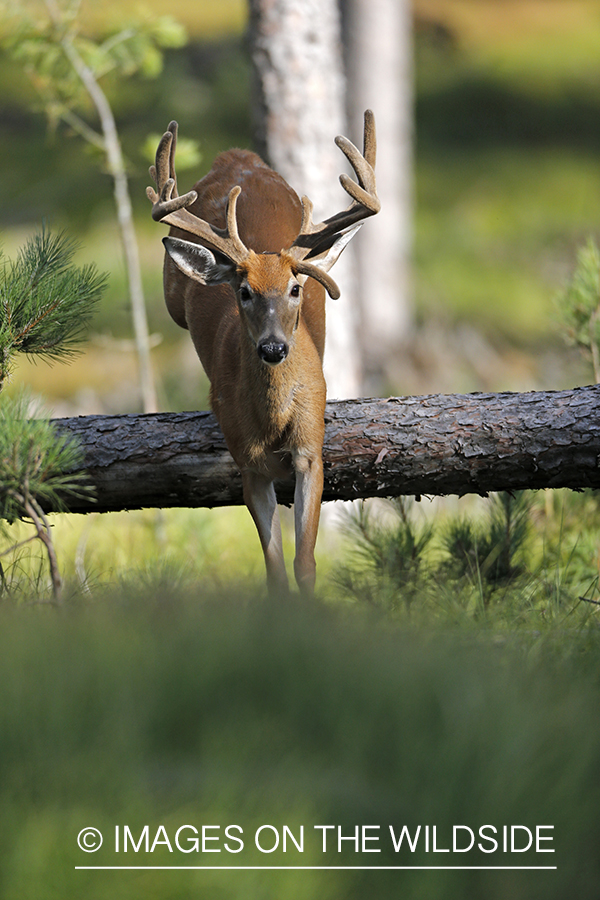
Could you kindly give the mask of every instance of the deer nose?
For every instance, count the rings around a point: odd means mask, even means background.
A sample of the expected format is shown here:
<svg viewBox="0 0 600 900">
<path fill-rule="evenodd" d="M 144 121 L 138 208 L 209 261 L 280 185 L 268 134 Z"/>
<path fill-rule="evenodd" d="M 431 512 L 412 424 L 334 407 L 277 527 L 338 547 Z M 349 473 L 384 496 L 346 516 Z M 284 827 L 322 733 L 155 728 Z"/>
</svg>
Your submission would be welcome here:
<svg viewBox="0 0 600 900">
<path fill-rule="evenodd" d="M 271 364 L 277 364 L 283 361 L 287 357 L 289 350 L 288 345 L 273 338 L 269 338 L 259 343 L 257 348 L 259 357 L 265 362 Z"/>
</svg>

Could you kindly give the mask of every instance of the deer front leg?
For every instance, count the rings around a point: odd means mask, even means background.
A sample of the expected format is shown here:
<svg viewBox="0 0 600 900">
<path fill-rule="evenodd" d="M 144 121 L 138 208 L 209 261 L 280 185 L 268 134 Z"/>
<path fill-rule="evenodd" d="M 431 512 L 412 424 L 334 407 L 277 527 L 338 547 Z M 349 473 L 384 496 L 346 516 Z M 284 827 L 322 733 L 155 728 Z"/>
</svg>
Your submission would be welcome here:
<svg viewBox="0 0 600 900">
<path fill-rule="evenodd" d="M 314 552 L 319 522 L 323 483 L 323 466 L 321 456 L 312 457 L 297 452 L 294 456 L 294 465 L 296 473 L 296 482 L 294 499 L 295 519 L 296 554 L 294 562 L 295 577 L 302 596 L 313 597 L 316 575 Z"/>
<path fill-rule="evenodd" d="M 266 565 L 268 593 L 271 598 L 287 596 L 289 589 L 283 554 L 281 530 L 273 481 L 255 472 L 244 470 L 242 476 L 244 501 L 250 512 L 257 528 L 263 551 Z"/>
</svg>

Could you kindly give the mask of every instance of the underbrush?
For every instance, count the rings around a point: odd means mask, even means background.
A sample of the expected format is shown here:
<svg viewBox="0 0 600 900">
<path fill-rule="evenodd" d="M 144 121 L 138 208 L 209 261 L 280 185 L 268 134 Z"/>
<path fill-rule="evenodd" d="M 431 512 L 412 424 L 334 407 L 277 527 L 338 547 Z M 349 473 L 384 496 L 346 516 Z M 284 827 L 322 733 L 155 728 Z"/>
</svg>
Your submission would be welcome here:
<svg viewBox="0 0 600 900">
<path fill-rule="evenodd" d="M 400 619 L 422 623 L 472 624 L 512 630 L 521 628 L 544 629 L 550 626 L 575 628 L 599 617 L 598 589 L 600 558 L 600 512 L 595 494 L 545 493 L 498 494 L 463 513 L 444 514 L 443 506 L 435 511 L 419 510 L 417 504 L 404 498 L 383 504 L 356 504 L 342 518 L 347 541 L 345 557 L 333 571 L 334 593 L 358 604 L 367 604 Z"/>
</svg>

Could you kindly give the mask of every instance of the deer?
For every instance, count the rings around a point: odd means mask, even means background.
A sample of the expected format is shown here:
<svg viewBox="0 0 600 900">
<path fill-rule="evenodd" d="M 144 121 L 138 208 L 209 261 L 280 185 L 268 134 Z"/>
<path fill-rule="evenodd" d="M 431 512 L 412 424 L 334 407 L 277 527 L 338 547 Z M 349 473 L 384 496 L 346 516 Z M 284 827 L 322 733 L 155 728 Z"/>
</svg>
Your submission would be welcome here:
<svg viewBox="0 0 600 900">
<path fill-rule="evenodd" d="M 269 597 L 289 596 L 274 481 L 295 475 L 294 502 L 295 549 L 294 574 L 301 597 L 313 597 L 316 577 L 315 550 L 323 489 L 323 445 L 325 425 L 326 386 L 323 371 L 325 336 L 325 294 L 336 300 L 341 292 L 328 272 L 366 219 L 380 211 L 375 179 L 376 140 L 374 116 L 369 109 L 364 114 L 363 154 L 343 135 L 334 139 L 354 171 L 356 182 L 347 174 L 340 175 L 340 183 L 351 199 L 350 206 L 319 223 L 313 222 L 313 203 L 304 195 L 301 200 L 286 181 L 250 150 L 231 149 L 218 155 L 210 171 L 188 192 L 179 196 L 175 164 L 178 125 L 173 120 L 160 141 L 150 175 L 156 186 L 147 188 L 154 220 L 171 226 L 164 240 L 165 252 L 163 275 L 165 301 L 173 321 L 188 331 L 210 383 L 210 402 L 230 452 L 241 473 L 244 501 L 256 525 L 264 556 Z"/>
</svg>

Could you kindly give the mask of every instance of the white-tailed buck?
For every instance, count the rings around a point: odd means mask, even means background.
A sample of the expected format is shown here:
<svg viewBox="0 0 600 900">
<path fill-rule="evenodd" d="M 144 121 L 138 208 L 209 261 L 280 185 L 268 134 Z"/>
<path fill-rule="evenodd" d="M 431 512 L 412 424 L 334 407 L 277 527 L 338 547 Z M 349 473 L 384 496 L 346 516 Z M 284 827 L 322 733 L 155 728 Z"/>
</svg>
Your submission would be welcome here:
<svg viewBox="0 0 600 900">
<path fill-rule="evenodd" d="M 172 122 L 159 144 L 151 175 L 158 189 L 148 188 L 153 218 L 172 226 L 165 243 L 164 290 L 168 311 L 179 325 L 188 329 L 211 386 L 211 404 L 232 455 L 242 474 L 244 500 L 255 522 L 264 552 L 270 595 L 285 594 L 288 590 L 274 482 L 295 470 L 296 482 L 294 498 L 296 542 L 295 577 L 302 594 L 311 595 L 315 584 L 314 548 L 317 534 L 323 485 L 322 452 L 326 387 L 322 369 L 325 335 L 325 290 L 334 300 L 341 293 L 328 272 L 364 219 L 380 211 L 374 175 L 376 144 L 373 113 L 365 112 L 363 155 L 348 139 L 338 136 L 336 142 L 353 167 L 358 183 L 342 174 L 339 181 L 353 200 L 348 208 L 318 224 L 312 222 L 312 204 L 307 197 L 300 198 L 284 180 L 251 151 L 231 150 L 218 155 L 210 172 L 182 197 L 178 195 L 174 161 L 178 123 Z"/>
</svg>

